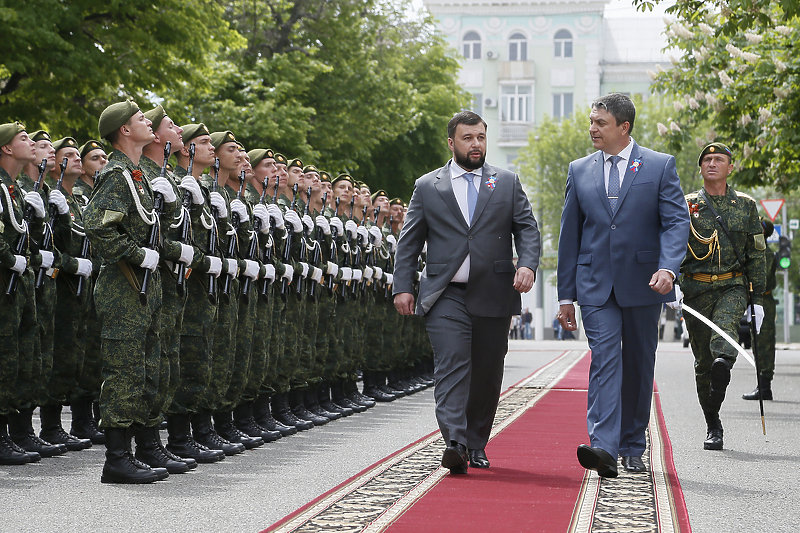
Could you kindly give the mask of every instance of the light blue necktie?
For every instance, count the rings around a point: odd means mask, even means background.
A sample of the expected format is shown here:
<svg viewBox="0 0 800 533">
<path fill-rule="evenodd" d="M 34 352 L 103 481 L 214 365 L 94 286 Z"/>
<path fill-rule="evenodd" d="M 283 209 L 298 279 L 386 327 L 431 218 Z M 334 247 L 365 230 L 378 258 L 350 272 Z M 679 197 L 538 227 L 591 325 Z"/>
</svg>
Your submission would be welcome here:
<svg viewBox="0 0 800 533">
<path fill-rule="evenodd" d="M 466 180 L 467 184 L 467 201 L 468 207 L 469 223 L 471 224 L 474 212 L 478 197 L 478 193 L 476 189 L 473 184 L 474 174 L 469 172 L 462 175 L 462 177 Z"/>
<path fill-rule="evenodd" d="M 608 159 L 611 161 L 611 166 L 609 174 L 608 191 L 608 200 L 612 213 L 615 212 L 620 191 L 620 181 L 618 163 L 622 158 L 621 156 L 612 156 Z"/>
</svg>

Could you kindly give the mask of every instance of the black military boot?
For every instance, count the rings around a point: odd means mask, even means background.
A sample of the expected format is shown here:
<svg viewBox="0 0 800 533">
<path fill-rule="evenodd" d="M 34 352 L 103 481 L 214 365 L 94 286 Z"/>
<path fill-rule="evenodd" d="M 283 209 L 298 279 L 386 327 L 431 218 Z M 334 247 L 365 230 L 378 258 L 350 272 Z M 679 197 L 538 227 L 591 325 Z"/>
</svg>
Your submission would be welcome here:
<svg viewBox="0 0 800 533">
<path fill-rule="evenodd" d="M 32 425 L 32 415 L 33 409 L 20 409 L 19 414 L 13 414 L 8 417 L 9 436 L 14 443 L 25 451 L 38 453 L 42 457 L 47 458 L 66 454 L 67 450 L 66 446 L 62 444 L 53 444 L 37 437 Z"/>
<path fill-rule="evenodd" d="M 275 441 L 281 438 L 282 434 L 278 431 L 271 431 L 257 424 L 254 418 L 252 407 L 252 402 L 243 402 L 233 410 L 233 423 L 239 431 L 251 437 L 260 437 L 266 443 Z"/>
<path fill-rule="evenodd" d="M 126 428 L 109 428 L 105 430 L 106 440 L 105 445 L 106 449 L 105 454 L 106 458 L 101 477 L 101 483 L 138 484 L 151 483 L 160 479 L 162 475 L 152 468 L 142 468 L 135 463 L 130 452 L 130 436 Z"/>
<path fill-rule="evenodd" d="M 287 393 L 278 393 L 273 396 L 271 400 L 272 416 L 281 424 L 293 427 L 298 431 L 305 431 L 313 428 L 314 424 L 307 420 L 303 420 L 297 417 L 292 411 L 288 401 Z"/>
<path fill-rule="evenodd" d="M 190 430 L 189 415 L 171 415 L 167 418 L 168 426 L 168 442 L 165 449 L 185 461 L 189 459 L 196 461 L 196 463 L 211 463 L 223 460 L 226 455 L 220 450 L 211 450 L 197 443 L 192 437 Z"/>
<path fill-rule="evenodd" d="M 727 387 L 730 381 L 731 373 L 731 365 L 723 358 L 716 358 L 712 364 L 710 374 L 710 391 L 709 395 L 712 405 L 721 405 L 725 397 Z"/>
<path fill-rule="evenodd" d="M 364 412 L 368 407 L 354 402 L 345 395 L 343 384 L 341 381 L 335 381 L 330 383 L 330 394 L 332 403 L 343 408 L 348 408 L 357 413 Z"/>
<path fill-rule="evenodd" d="M 40 406 L 41 431 L 39 435 L 41 439 L 54 444 L 64 444 L 69 451 L 77 451 L 92 447 L 92 442 L 88 439 L 80 439 L 68 433 L 62 428 L 61 417 L 62 405 Z"/>
<path fill-rule="evenodd" d="M 379 387 L 380 381 L 376 373 L 365 371 L 363 375 L 364 383 L 364 388 L 363 390 L 364 394 L 372 398 L 377 402 L 388 402 L 393 401 L 399 397 L 398 395 L 388 393 Z"/>
<path fill-rule="evenodd" d="M 704 449 L 709 450 L 723 450 L 723 428 L 718 413 L 704 413 L 707 424 L 707 436 L 704 442 Z"/>
<path fill-rule="evenodd" d="M 94 444 L 104 444 L 104 434 L 98 427 L 93 415 L 92 408 L 92 399 L 83 399 L 72 402 L 70 407 L 72 414 L 72 423 L 70 433 L 77 438 L 82 439 L 88 439 Z"/>
<path fill-rule="evenodd" d="M 8 435 L 8 417 L 5 415 L 0 415 L 0 465 L 20 465 L 41 460 L 41 455 L 37 452 L 28 452 L 18 446 Z"/>
<path fill-rule="evenodd" d="M 321 382 L 317 388 L 318 399 L 321 406 L 326 410 L 339 413 L 344 417 L 349 416 L 355 413 L 353 409 L 339 404 L 334 401 L 332 397 L 331 386 L 326 382 Z"/>
<path fill-rule="evenodd" d="M 142 428 L 135 431 L 135 435 L 136 449 L 135 458 L 144 463 L 152 468 L 165 468 L 169 474 L 181 474 L 189 471 L 189 465 L 179 459 L 174 459 L 163 449 L 157 427 L 151 427 L 149 428 Z"/>
<path fill-rule="evenodd" d="M 315 414 L 329 419 L 330 420 L 336 420 L 342 418 L 342 414 L 338 412 L 325 409 L 324 407 L 320 405 L 317 387 L 313 384 L 304 390 L 304 404 L 308 410 Z"/>
<path fill-rule="evenodd" d="M 271 410 L 271 396 L 263 395 L 258 397 L 252 405 L 253 416 L 256 424 L 260 427 L 273 432 L 277 431 L 284 437 L 295 434 L 299 431 L 294 426 L 286 425 L 276 420 L 273 416 Z"/>
<path fill-rule="evenodd" d="M 289 403 L 292 413 L 300 419 L 308 421 L 314 424 L 314 426 L 319 426 L 327 424 L 330 420 L 329 418 L 311 412 L 305 405 L 305 394 L 304 390 L 295 390 L 297 389 L 289 391 L 288 396 Z"/>
<path fill-rule="evenodd" d="M 200 444 L 212 450 L 222 450 L 226 456 L 236 455 L 242 453 L 245 449 L 244 445 L 239 443 L 232 443 L 220 437 L 211 425 L 211 414 L 208 412 L 199 412 L 191 416 L 191 420 L 194 440 Z"/>
<path fill-rule="evenodd" d="M 759 377 L 758 382 L 758 387 L 751 392 L 742 395 L 742 398 L 746 400 L 759 400 L 759 387 L 761 390 L 762 400 L 773 400 L 773 396 L 771 388 L 771 379 L 766 379 L 762 377 Z"/>
<path fill-rule="evenodd" d="M 356 381 L 352 380 L 349 380 L 342 383 L 344 393 L 347 398 L 356 403 L 368 408 L 374 407 L 376 404 L 376 400 L 372 397 L 362 393 L 358 388 Z M 366 383 L 363 387 L 366 388 Z"/>
<path fill-rule="evenodd" d="M 260 436 L 252 437 L 242 432 L 234 425 L 231 411 L 214 412 L 214 429 L 220 437 L 234 444 L 238 443 L 243 445 L 247 450 L 264 445 L 264 441 Z"/>
<path fill-rule="evenodd" d="M 398 399 L 407 395 L 406 391 L 398 386 L 396 389 L 394 386 L 387 384 L 388 381 L 387 372 L 375 372 L 374 374 L 377 379 L 377 387 L 385 393 L 395 395 Z"/>
</svg>

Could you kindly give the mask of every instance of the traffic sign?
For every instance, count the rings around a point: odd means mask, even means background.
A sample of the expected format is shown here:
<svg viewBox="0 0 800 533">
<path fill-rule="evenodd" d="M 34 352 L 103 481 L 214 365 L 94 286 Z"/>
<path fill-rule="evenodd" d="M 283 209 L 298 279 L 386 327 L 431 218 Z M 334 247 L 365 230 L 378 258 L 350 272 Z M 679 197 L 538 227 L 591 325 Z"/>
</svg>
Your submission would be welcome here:
<svg viewBox="0 0 800 533">
<path fill-rule="evenodd" d="M 800 219 L 790 219 L 789 222 L 789 229 L 795 230 L 800 229 Z"/>
<path fill-rule="evenodd" d="M 766 200 L 761 200 L 760 202 L 765 211 L 773 223 L 781 209 L 784 203 L 784 199 L 768 199 Z"/>
<path fill-rule="evenodd" d="M 779 242 L 779 238 L 782 234 L 782 228 L 780 224 L 775 224 L 774 227 L 774 231 L 772 235 L 766 239 L 766 242 L 771 243 L 777 243 Z"/>
</svg>

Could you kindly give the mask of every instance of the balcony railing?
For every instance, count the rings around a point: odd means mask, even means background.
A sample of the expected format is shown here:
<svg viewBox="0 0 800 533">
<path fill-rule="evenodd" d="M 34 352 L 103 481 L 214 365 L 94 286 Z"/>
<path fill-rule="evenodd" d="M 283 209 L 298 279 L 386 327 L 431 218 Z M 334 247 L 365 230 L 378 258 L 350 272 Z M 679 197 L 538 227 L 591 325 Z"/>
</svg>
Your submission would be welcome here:
<svg viewBox="0 0 800 533">
<path fill-rule="evenodd" d="M 501 122 L 500 127 L 499 142 L 527 142 L 529 132 L 533 127 L 533 123 L 529 122 Z"/>
</svg>

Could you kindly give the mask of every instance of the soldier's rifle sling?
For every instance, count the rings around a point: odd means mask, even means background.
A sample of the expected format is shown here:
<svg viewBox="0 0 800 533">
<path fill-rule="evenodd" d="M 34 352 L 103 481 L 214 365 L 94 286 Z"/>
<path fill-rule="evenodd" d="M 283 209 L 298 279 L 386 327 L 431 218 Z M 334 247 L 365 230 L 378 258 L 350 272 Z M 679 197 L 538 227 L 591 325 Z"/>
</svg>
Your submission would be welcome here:
<svg viewBox="0 0 800 533">
<path fill-rule="evenodd" d="M 54 222 L 58 214 L 57 208 L 54 204 L 50 204 L 49 209 L 49 218 L 45 224 L 45 231 L 43 240 L 40 249 L 52 251 L 53 247 L 53 242 L 52 242 Z M 64 157 L 59 165 L 60 167 L 60 177 L 53 190 L 58 190 L 62 185 L 69 158 Z M 34 288 L 38 289 L 42 286 L 46 272 L 46 268 L 40 267 L 37 272 L 37 276 Z"/>
<path fill-rule="evenodd" d="M 292 240 L 294 233 L 294 228 L 291 223 L 286 225 L 286 241 L 284 250 L 283 263 L 287 266 L 291 260 L 291 250 Z M 280 292 L 282 300 L 286 301 L 287 294 L 286 290 L 289 282 L 286 277 L 283 277 L 281 283 L 281 288 Z M 296 204 L 298 192 L 298 184 L 294 183 L 292 190 L 293 194 L 293 199 L 289 208 L 289 210 L 294 211 Z"/>
<path fill-rule="evenodd" d="M 275 221 L 274 217 L 270 216 L 270 235 L 272 243 L 272 246 L 267 248 L 264 255 L 266 263 L 272 259 L 274 250 L 277 245 L 275 238 Z M 268 300 L 269 292 L 269 287 L 274 280 L 271 281 L 266 278 L 262 282 L 261 291 L 260 293 L 262 298 L 266 301 Z M 275 189 L 275 193 L 273 197 L 273 204 L 275 204 L 277 200 L 277 195 L 279 180 L 279 176 L 276 175 Z M 264 193 L 265 195 L 269 182 L 269 178 L 267 177 L 264 181 Z M 265 196 L 262 194 L 262 203 L 265 203 Z"/>
<path fill-rule="evenodd" d="M 238 233 L 241 223 L 240 214 L 231 210 L 231 224 L 234 231 L 229 240 L 224 256 L 228 259 L 236 259 Z M 230 291 L 232 280 L 237 276 L 236 272 L 229 272 L 223 280 L 222 293 L 227 304 L 230 300 Z M 236 199 L 241 201 L 243 187 L 245 180 L 245 172 L 243 169 L 239 176 L 239 187 Z"/>
<path fill-rule="evenodd" d="M 319 264 L 321 257 L 321 244 L 324 238 L 324 234 L 321 227 L 317 226 L 316 229 L 316 243 L 312 257 L 311 263 L 314 265 Z M 313 281 L 310 285 L 309 294 L 312 300 L 316 301 L 316 289 L 317 283 Z M 322 202 L 322 210 L 324 211 L 328 193 L 327 192 L 323 195 Z M 310 194 L 309 196 L 309 204 L 310 202 Z M 324 276 L 324 269 L 323 271 L 323 278 Z"/>
<path fill-rule="evenodd" d="M 14 251 L 14 255 L 24 255 L 26 249 L 28 245 L 29 238 L 28 229 L 26 232 L 20 235 L 17 241 Z M 6 295 L 13 298 L 15 296 L 19 278 L 19 274 L 13 270 L 6 289 Z M 40 189 L 48 160 L 45 158 L 38 166 L 39 174 L 38 178 L 34 185 L 33 192 L 37 194 Z M 30 222 L 33 217 L 34 211 L 31 205 L 27 203 L 23 213 L 23 227 L 28 228 Z M 13 207 L 9 204 L 9 216 L 14 216 L 12 212 Z"/>
<path fill-rule="evenodd" d="M 332 241 L 330 259 L 332 262 L 337 263 L 338 255 L 338 228 L 331 226 L 331 235 Z M 327 289 L 330 296 L 333 292 L 334 280 L 334 276 L 328 276 Z M 334 217 L 338 218 L 340 200 L 338 196 L 335 200 L 335 208 Z"/>
<path fill-rule="evenodd" d="M 179 242 L 183 244 L 189 244 L 189 240 L 191 229 L 191 222 L 188 214 L 188 210 L 191 206 L 192 198 L 190 191 L 185 190 L 182 199 L 182 207 L 185 211 L 181 226 Z M 186 265 L 179 261 L 176 266 L 175 271 L 177 279 L 176 284 L 177 294 L 183 296 L 185 292 L 186 270 Z M 195 154 L 195 143 L 191 143 L 189 147 L 189 162 L 187 175 L 193 179 L 192 173 Z"/>
<path fill-rule="evenodd" d="M 213 257 L 217 252 L 218 230 L 217 225 L 219 214 L 217 208 L 212 205 L 211 208 L 213 219 L 209 233 L 208 246 L 208 255 Z M 217 277 L 213 274 L 208 274 L 208 289 L 207 293 L 210 303 L 217 304 Z M 212 185 L 212 192 L 217 192 L 218 188 L 219 159 L 215 158 L 213 167 L 214 173 L 214 177 Z"/>
<path fill-rule="evenodd" d="M 156 192 L 154 194 L 154 222 L 151 228 L 148 240 L 147 247 L 152 250 L 157 250 L 159 242 L 160 232 L 160 217 L 162 213 L 164 202 L 163 194 Z M 147 305 L 147 291 L 152 275 L 153 270 L 149 269 L 145 269 L 144 277 L 142 283 L 139 295 L 140 304 Z M 165 145 L 164 152 L 164 160 L 161 168 L 159 177 L 164 178 L 166 173 L 166 168 L 171 152 L 171 142 L 167 141 Z"/>
<path fill-rule="evenodd" d="M 306 274 L 311 274 L 312 266 L 307 262 L 308 258 L 306 239 L 307 236 L 305 228 L 303 225 L 303 233 L 301 237 L 301 243 L 299 259 L 301 263 L 307 263 L 309 271 Z M 304 211 L 304 216 L 310 216 L 310 205 L 312 188 L 308 186 L 307 193 L 307 200 Z M 300 275 L 297 282 L 296 293 L 298 298 L 302 298 L 304 279 L 302 275 Z M 310 231 L 313 233 L 313 226 Z"/>
</svg>

